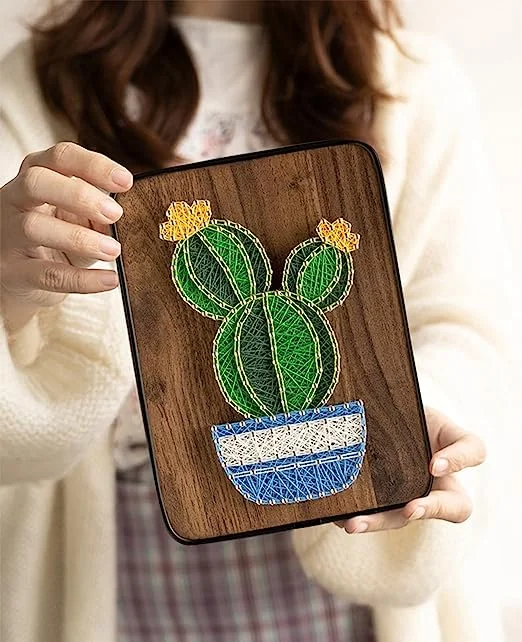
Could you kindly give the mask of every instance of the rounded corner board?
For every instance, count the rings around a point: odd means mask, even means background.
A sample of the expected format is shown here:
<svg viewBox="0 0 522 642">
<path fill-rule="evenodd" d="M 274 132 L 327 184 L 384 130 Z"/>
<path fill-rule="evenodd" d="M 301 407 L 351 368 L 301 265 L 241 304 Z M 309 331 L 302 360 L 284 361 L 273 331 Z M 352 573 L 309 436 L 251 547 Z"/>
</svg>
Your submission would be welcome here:
<svg viewBox="0 0 522 642">
<path fill-rule="evenodd" d="M 381 168 L 374 150 L 356 140 L 298 146 L 186 165 L 137 176 L 132 190 L 116 197 L 126 212 L 115 228 L 123 250 L 118 264 L 140 399 L 160 502 L 169 531 L 183 543 L 196 543 L 322 523 L 349 515 L 391 509 L 430 491 L 429 443 L 410 342 Z"/>
</svg>

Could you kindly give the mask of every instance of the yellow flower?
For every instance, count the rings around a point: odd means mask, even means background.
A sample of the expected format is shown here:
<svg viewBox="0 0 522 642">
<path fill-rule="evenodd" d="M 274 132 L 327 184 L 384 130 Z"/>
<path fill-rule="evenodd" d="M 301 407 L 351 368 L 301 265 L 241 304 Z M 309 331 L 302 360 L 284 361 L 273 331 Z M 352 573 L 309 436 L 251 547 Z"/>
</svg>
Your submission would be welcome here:
<svg viewBox="0 0 522 642">
<path fill-rule="evenodd" d="M 194 200 L 191 205 L 184 201 L 175 202 L 171 203 L 167 210 L 166 215 L 168 220 L 160 224 L 159 235 L 162 240 L 173 241 L 179 241 L 187 238 L 206 226 L 209 222 L 211 217 L 211 209 L 209 200 Z"/>
<path fill-rule="evenodd" d="M 351 232 L 351 224 L 342 218 L 340 218 L 331 223 L 324 218 L 320 221 L 316 228 L 318 234 L 322 241 L 332 245 L 343 251 L 351 252 L 359 247 L 360 235 Z"/>
</svg>

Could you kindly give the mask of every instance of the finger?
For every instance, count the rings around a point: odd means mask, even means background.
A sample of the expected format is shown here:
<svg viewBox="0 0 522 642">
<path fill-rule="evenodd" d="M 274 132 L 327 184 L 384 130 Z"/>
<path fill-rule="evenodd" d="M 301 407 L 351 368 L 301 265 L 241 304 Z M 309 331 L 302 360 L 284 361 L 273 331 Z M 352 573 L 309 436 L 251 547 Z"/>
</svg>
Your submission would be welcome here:
<svg viewBox="0 0 522 642">
<path fill-rule="evenodd" d="M 15 231 L 16 235 L 15 239 L 18 243 L 17 247 L 29 247 L 42 246 L 73 254 L 84 259 L 112 261 L 120 254 L 120 244 L 113 238 L 77 224 L 73 224 L 38 212 L 30 212 L 14 219 L 16 226 Z"/>
<path fill-rule="evenodd" d="M 486 455 L 486 451 L 484 443 L 480 438 L 473 434 L 465 432 L 459 429 L 458 433 L 448 428 L 439 439 L 449 440 L 449 444 L 437 452 L 433 457 L 430 466 L 432 474 L 437 477 L 457 472 L 469 467 L 478 466 L 484 462 Z"/>
<path fill-rule="evenodd" d="M 22 170 L 36 166 L 45 167 L 66 176 L 76 176 L 95 186 L 110 192 L 122 192 L 127 190 L 132 186 L 133 178 L 131 172 L 102 154 L 90 151 L 72 142 L 62 142 L 44 151 L 28 155 L 22 165 Z"/>
<path fill-rule="evenodd" d="M 82 218 L 70 212 L 60 209 L 56 209 L 55 214 L 56 218 L 69 222 L 69 223 L 82 225 L 86 222 Z M 65 256 L 68 262 L 72 265 L 78 267 L 90 267 L 94 261 L 77 255 L 72 252 L 67 252 Z M 94 222 L 91 220 L 86 223 L 89 228 L 104 235 L 112 237 L 111 231 L 111 227 L 108 225 Z"/>
<path fill-rule="evenodd" d="M 415 521 L 419 519 L 438 519 L 456 523 L 460 523 L 468 519 L 472 512 L 472 501 L 462 487 L 455 479 L 449 478 L 445 482 L 445 488 L 440 490 L 434 490 L 426 497 L 414 500 L 408 504 L 402 511 L 405 518 L 409 521 Z"/>
<path fill-rule="evenodd" d="M 112 236 L 111 226 L 108 224 L 99 223 L 91 220 L 85 222 L 85 220 L 78 216 L 72 213 L 62 209 L 56 209 L 55 214 L 56 218 L 66 221 L 70 223 L 82 225 L 88 225 L 89 228 L 105 235 Z"/>
<path fill-rule="evenodd" d="M 390 511 L 377 513 L 372 515 L 368 515 L 351 518 L 344 523 L 344 528 L 348 534 L 352 534 L 396 529 L 401 528 L 406 525 L 408 520 L 404 515 L 401 510 L 392 510 Z"/>
<path fill-rule="evenodd" d="M 90 229 L 112 237 L 110 230 L 110 226 L 96 223 L 90 220 L 86 222 L 78 216 L 70 212 L 60 209 L 55 209 L 55 217 L 73 224 L 86 225 Z M 81 256 L 77 256 L 71 252 L 63 253 L 70 265 L 84 268 L 91 267 L 95 261 L 94 259 L 82 258 Z"/>
<path fill-rule="evenodd" d="M 28 260 L 18 262 L 16 269 L 16 285 L 18 289 L 40 290 L 49 292 L 70 293 L 80 293 L 84 294 L 101 292 L 113 289 L 118 286 L 118 278 L 116 272 L 109 270 L 84 269 L 65 264 L 52 261 Z"/>
<path fill-rule="evenodd" d="M 119 219 L 123 212 L 122 208 L 116 201 L 82 179 L 66 177 L 47 168 L 34 166 L 26 169 L 20 176 L 20 180 L 13 181 L 5 188 L 9 190 L 11 202 L 22 211 L 27 211 L 33 208 L 46 203 L 65 209 L 84 218 L 107 224 L 112 223 Z"/>
</svg>

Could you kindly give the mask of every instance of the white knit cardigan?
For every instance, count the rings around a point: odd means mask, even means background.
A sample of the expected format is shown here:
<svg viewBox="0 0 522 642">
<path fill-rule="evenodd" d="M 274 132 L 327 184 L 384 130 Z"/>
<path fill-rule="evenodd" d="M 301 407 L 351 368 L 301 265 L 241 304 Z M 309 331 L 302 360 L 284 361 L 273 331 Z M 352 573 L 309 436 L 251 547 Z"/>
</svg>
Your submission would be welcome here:
<svg viewBox="0 0 522 642">
<path fill-rule="evenodd" d="M 0 326 L 0 410 L 1 638 L 3 642 L 113 642 L 115 638 L 115 552 L 114 469 L 109 428 L 134 380 L 119 291 L 94 296 L 72 295 L 54 309 L 44 310 L 18 334 L 9 337 Z M 509 304 L 502 286 L 506 275 L 504 238 L 489 190 L 490 180 L 482 151 L 476 110 L 464 78 L 446 48 L 423 37 L 404 33 L 401 40 L 412 58 L 403 57 L 388 40 L 381 40 L 381 80 L 398 98 L 379 107 L 375 129 L 387 154 L 385 173 L 408 316 L 424 403 L 439 409 L 469 429 L 484 434 L 502 430 L 495 407 L 505 392 L 505 331 L 503 324 Z M 461 526 L 432 520 L 414 523 L 399 531 L 349 536 L 332 524 L 293 531 L 293 544 L 308 577 L 347 599 L 374 605 L 378 642 L 497 642 L 501 640 L 484 559 L 477 561 L 478 532 L 484 525 L 480 504 L 473 518 Z M 26 43 L 13 50 L 0 66 L 0 185 L 15 177 L 23 156 L 72 136 L 50 116 L 41 98 L 32 67 L 30 45 Z M 475 494 L 485 486 L 483 473 L 469 485 Z"/>
</svg>

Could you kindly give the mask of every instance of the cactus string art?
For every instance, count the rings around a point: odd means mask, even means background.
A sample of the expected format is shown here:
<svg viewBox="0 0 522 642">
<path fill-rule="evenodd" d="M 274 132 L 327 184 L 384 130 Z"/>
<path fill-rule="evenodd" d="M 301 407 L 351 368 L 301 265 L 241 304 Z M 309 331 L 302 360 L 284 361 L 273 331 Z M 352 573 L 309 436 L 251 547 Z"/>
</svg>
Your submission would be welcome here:
<svg viewBox="0 0 522 642">
<path fill-rule="evenodd" d="M 213 361 L 216 379 L 227 402 L 246 419 L 241 421 L 212 426 L 212 435 L 219 459 L 229 479 L 244 497 L 259 504 L 278 504 L 312 500 L 339 492 L 349 487 L 358 476 L 365 453 L 366 433 L 364 406 L 361 400 L 325 406 L 337 383 L 339 372 L 339 351 L 337 341 L 325 313 L 342 304 L 350 293 L 354 272 L 352 253 L 359 245 L 359 236 L 351 231 L 351 225 L 342 218 L 331 223 L 323 219 L 317 226 L 317 237 L 306 240 L 292 250 L 285 262 L 281 290 L 271 290 L 272 271 L 269 259 L 259 239 L 243 226 L 227 220 L 212 220 L 209 200 L 196 200 L 190 205 L 185 202 L 172 202 L 167 211 L 167 221 L 160 224 L 160 238 L 176 242 L 171 265 L 172 279 L 181 297 L 201 314 L 221 322 L 213 343 Z"/>
</svg>

